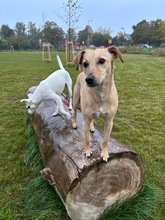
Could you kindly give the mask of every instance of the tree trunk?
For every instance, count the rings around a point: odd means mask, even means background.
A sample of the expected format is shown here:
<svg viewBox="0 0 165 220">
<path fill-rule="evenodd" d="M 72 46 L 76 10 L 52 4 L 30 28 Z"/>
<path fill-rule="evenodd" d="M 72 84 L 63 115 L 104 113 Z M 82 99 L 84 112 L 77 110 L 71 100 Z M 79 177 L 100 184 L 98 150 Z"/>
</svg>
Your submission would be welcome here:
<svg viewBox="0 0 165 220">
<path fill-rule="evenodd" d="M 83 138 L 82 121 L 83 121 L 81 112 L 79 110 L 77 117 L 78 127 L 76 130 L 72 129 L 71 122 L 59 116 L 51 117 L 55 109 L 55 104 L 51 101 L 46 101 L 41 103 L 38 109 L 31 117 L 45 168 L 41 172 L 42 176 L 50 182 L 58 193 L 71 219 L 76 220 L 94 220 L 99 218 L 102 213 L 116 203 L 121 203 L 138 193 L 143 186 L 144 176 L 144 169 L 142 161 L 138 154 L 132 151 L 125 146 L 114 139 L 111 138 L 109 142 L 109 150 L 110 156 L 107 163 L 100 158 L 101 145 L 103 138 L 103 133 L 96 129 L 93 135 L 91 133 L 91 148 L 93 153 L 90 158 L 86 158 L 84 154 Z M 33 91 L 33 86 L 30 90 L 28 91 Z M 63 100 L 65 102 L 64 97 Z"/>
</svg>

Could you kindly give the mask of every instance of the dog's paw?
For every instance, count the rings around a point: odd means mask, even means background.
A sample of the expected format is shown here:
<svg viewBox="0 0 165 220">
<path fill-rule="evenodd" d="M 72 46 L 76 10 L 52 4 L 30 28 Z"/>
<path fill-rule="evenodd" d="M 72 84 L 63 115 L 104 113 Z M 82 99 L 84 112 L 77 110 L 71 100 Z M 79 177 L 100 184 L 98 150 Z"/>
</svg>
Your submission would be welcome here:
<svg viewBox="0 0 165 220">
<path fill-rule="evenodd" d="M 92 151 L 90 149 L 85 151 L 85 155 L 86 157 L 90 157 L 92 155 Z"/>
<path fill-rule="evenodd" d="M 93 133 L 95 132 L 94 123 L 93 119 L 92 122 L 90 124 L 90 132 Z"/>
<path fill-rule="evenodd" d="M 72 123 L 72 127 L 73 129 L 77 129 L 77 124 L 76 123 Z"/>
<path fill-rule="evenodd" d="M 103 161 L 107 162 L 109 157 L 109 156 L 108 152 L 106 152 L 102 150 L 101 152 L 101 156 L 103 160 Z"/>
<path fill-rule="evenodd" d="M 70 120 L 71 118 L 71 114 L 70 114 L 66 112 L 65 115 L 66 119 Z"/>
<path fill-rule="evenodd" d="M 74 110 L 73 112 L 73 109 L 68 109 L 70 110 L 70 114 L 73 119 Z"/>
<path fill-rule="evenodd" d="M 56 111 L 52 114 L 52 116 L 56 116 L 60 113 L 57 111 Z"/>
<path fill-rule="evenodd" d="M 72 106 L 69 106 L 69 110 L 72 111 L 73 107 L 72 109 Z"/>
<path fill-rule="evenodd" d="M 90 127 L 90 132 L 93 133 L 95 132 L 95 129 L 93 128 L 91 129 Z"/>
</svg>

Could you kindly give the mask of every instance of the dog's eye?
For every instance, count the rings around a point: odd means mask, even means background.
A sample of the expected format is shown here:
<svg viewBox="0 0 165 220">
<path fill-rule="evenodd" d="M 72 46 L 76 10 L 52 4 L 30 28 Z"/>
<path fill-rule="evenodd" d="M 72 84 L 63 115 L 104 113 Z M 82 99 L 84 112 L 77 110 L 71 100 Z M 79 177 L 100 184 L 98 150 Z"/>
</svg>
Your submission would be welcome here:
<svg viewBox="0 0 165 220">
<path fill-rule="evenodd" d="M 105 63 L 105 59 L 101 58 L 98 63 L 100 64 L 104 64 Z"/>
<path fill-rule="evenodd" d="M 28 109 L 30 109 L 30 106 L 27 106 Z"/>
<path fill-rule="evenodd" d="M 87 68 L 89 64 L 86 62 L 83 63 L 84 68 Z"/>
</svg>

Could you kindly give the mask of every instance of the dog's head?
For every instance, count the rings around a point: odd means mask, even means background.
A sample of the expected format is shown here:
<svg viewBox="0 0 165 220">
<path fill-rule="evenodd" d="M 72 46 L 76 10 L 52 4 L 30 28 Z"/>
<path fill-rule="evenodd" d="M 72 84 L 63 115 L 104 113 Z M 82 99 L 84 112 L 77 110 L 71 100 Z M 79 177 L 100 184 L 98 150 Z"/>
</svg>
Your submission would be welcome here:
<svg viewBox="0 0 165 220">
<path fill-rule="evenodd" d="M 76 66 L 76 69 L 82 71 L 86 74 L 86 82 L 89 87 L 95 87 L 99 85 L 105 80 L 106 80 L 106 77 L 113 74 L 114 64 L 114 60 L 118 58 L 124 63 L 121 52 L 120 52 L 118 48 L 114 46 L 112 46 L 104 49 L 90 50 L 86 50 L 82 51 L 74 58 L 74 62 Z"/>
<path fill-rule="evenodd" d="M 33 114 L 35 111 L 38 105 L 35 103 L 29 98 L 27 99 L 23 99 L 19 101 L 21 102 L 25 101 L 26 103 L 26 107 L 28 111 L 29 114 Z"/>
</svg>

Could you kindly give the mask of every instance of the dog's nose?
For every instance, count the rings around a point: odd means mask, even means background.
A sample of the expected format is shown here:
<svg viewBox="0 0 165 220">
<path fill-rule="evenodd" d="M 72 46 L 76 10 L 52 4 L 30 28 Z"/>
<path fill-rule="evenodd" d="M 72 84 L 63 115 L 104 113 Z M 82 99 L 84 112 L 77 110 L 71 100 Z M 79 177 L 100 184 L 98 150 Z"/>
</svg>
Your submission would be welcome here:
<svg viewBox="0 0 165 220">
<path fill-rule="evenodd" d="M 87 79 L 85 79 L 88 85 L 92 85 L 94 82 L 95 78 L 93 74 L 91 73 L 85 78 Z"/>
</svg>

